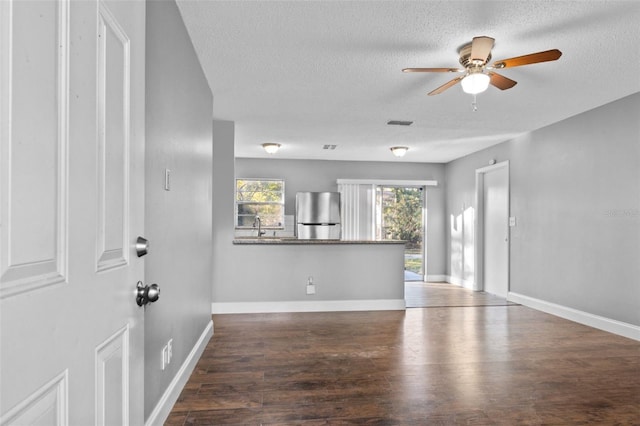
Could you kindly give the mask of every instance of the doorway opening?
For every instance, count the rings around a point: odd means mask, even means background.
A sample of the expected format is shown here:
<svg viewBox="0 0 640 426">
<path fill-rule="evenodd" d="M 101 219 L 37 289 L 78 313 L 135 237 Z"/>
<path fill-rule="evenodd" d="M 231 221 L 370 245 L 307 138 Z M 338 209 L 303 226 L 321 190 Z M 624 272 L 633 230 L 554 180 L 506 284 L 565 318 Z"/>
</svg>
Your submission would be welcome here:
<svg viewBox="0 0 640 426">
<path fill-rule="evenodd" d="M 508 298 L 509 285 L 509 162 L 505 161 L 476 170 L 476 197 L 477 201 L 476 228 L 475 290 L 481 290 L 504 298 Z"/>
<path fill-rule="evenodd" d="M 407 241 L 404 257 L 405 263 L 405 281 L 424 281 L 426 274 L 425 268 L 426 260 L 424 247 L 425 237 L 425 213 L 426 200 L 424 186 L 402 186 L 380 185 L 376 187 L 375 219 L 376 223 L 376 240 L 390 239 Z"/>
</svg>

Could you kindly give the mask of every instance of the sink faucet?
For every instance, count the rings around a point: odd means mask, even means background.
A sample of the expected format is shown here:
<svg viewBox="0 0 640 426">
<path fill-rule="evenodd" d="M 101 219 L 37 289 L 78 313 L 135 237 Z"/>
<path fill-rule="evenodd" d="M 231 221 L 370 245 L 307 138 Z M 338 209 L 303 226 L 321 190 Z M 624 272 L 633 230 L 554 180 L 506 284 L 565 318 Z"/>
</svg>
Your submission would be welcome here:
<svg viewBox="0 0 640 426">
<path fill-rule="evenodd" d="M 261 220 L 259 216 L 257 215 L 256 215 L 254 220 L 253 227 L 255 228 L 257 222 L 258 231 L 257 236 L 258 238 L 266 234 L 266 231 L 263 231 L 261 227 Z"/>
</svg>

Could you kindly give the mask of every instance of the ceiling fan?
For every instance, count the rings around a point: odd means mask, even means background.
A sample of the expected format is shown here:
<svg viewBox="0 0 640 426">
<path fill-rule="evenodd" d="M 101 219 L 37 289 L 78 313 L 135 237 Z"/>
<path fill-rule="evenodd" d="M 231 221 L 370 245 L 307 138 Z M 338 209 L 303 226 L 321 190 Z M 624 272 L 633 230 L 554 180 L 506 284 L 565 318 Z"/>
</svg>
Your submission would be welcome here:
<svg viewBox="0 0 640 426">
<path fill-rule="evenodd" d="M 518 83 L 515 81 L 495 72 L 494 70 L 556 60 L 560 58 L 562 52 L 557 49 L 549 50 L 511 58 L 497 61 L 488 66 L 491 59 L 491 53 L 495 40 L 486 36 L 473 37 L 472 42 L 464 45 L 459 49 L 459 62 L 465 68 L 406 68 L 401 71 L 406 73 L 415 72 L 449 72 L 464 73 L 464 75 L 455 78 L 432 91 L 427 95 L 437 95 L 460 82 L 464 91 L 473 95 L 485 91 L 490 84 L 502 90 L 510 89 Z"/>
</svg>

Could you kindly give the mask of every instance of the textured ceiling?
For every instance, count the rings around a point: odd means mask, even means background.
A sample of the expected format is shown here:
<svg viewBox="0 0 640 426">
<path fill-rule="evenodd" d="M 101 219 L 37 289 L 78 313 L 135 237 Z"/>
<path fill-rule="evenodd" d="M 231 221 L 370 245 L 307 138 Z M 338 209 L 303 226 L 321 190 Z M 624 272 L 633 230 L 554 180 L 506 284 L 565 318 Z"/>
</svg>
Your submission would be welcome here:
<svg viewBox="0 0 640 426">
<path fill-rule="evenodd" d="M 266 141 L 283 144 L 276 158 L 425 162 L 446 162 L 640 91 L 640 1 L 501 1 L 442 2 L 374 1 L 177 1 L 214 96 L 214 119 L 235 121 L 236 157 L 270 157 L 259 146 Z M 514 88 L 504 91 L 491 87 L 477 97 L 478 112 L 471 109 L 472 96 L 464 93 L 458 85 L 435 97 L 426 94 L 452 78 L 454 74 L 404 74 L 402 67 L 458 67 L 458 48 L 480 34 L 496 38 L 492 59 L 497 60 L 555 48 L 564 53 L 558 61 L 501 70 L 503 75 L 519 82 Z M 411 147 L 405 158 L 395 159 L 388 149 L 397 144 Z M 413 120 L 411 127 L 387 126 L 389 120 Z M 338 145 L 334 151 L 322 150 L 324 144 Z"/>
</svg>

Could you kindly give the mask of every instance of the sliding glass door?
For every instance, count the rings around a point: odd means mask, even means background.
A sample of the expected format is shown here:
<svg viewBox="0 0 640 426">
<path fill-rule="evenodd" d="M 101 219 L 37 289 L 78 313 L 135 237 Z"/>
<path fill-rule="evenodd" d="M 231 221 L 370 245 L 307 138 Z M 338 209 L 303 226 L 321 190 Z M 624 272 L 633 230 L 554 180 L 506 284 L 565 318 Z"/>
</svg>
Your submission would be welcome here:
<svg viewBox="0 0 640 426">
<path fill-rule="evenodd" d="M 424 211 L 425 207 L 424 187 L 404 186 L 387 186 L 381 185 L 376 187 L 376 239 L 381 240 L 388 239 L 403 240 L 407 241 L 405 248 L 405 281 L 425 281 L 425 255 L 424 251 L 425 231 Z"/>
</svg>

